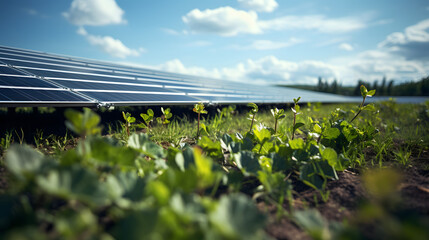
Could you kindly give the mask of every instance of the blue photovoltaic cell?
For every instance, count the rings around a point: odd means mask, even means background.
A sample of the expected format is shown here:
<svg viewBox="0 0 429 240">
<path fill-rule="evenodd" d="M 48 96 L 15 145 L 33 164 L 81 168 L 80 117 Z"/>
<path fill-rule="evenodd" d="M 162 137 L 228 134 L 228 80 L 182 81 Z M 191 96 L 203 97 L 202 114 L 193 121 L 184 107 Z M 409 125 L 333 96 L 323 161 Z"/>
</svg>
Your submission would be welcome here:
<svg viewBox="0 0 429 240">
<path fill-rule="evenodd" d="M 13 86 L 30 87 L 49 88 L 58 88 L 47 82 L 42 81 L 39 79 L 32 77 L 19 77 L 1 76 L 0 74 L 0 86 Z"/>
<path fill-rule="evenodd" d="M 51 99 L 66 92 L 72 97 L 85 101 L 93 101 L 99 104 L 111 103 L 115 105 L 136 105 L 174 103 L 192 104 L 200 101 L 225 104 L 253 102 L 258 103 L 281 103 L 292 102 L 292 98 L 302 97 L 303 101 L 332 102 L 344 102 L 348 99 L 336 95 L 279 87 L 254 85 L 240 82 L 236 82 L 178 74 L 91 60 L 76 58 L 0 46 L 0 63 L 9 64 L 22 72 L 0 65 L 0 74 L 5 75 L 0 78 L 0 86 L 14 86 L 22 89 L 11 89 L 20 92 L 20 98 L 32 99 L 27 94 L 31 93 L 21 87 L 63 88 L 51 97 L 45 96 L 55 91 L 40 90 L 36 93 L 35 98 Z M 0 89 L 10 95 L 3 94 L 3 99 L 12 98 L 11 90 Z M 27 76 L 23 75 L 35 75 L 45 80 Z M 6 75 L 22 75 L 22 77 Z M 68 98 L 63 96 L 57 99 Z"/>
<path fill-rule="evenodd" d="M 26 75 L 12 68 L 5 66 L 0 66 L 0 74 L 3 75 L 5 74 L 10 75 Z"/>
<path fill-rule="evenodd" d="M 40 90 L 24 89 L 20 89 L 0 88 L 0 102 L 8 101 L 25 102 L 88 102 L 88 100 L 78 96 L 72 93 L 67 91 L 57 90 Z"/>
<path fill-rule="evenodd" d="M 107 103 L 116 102 L 146 102 L 155 104 L 158 102 L 162 103 L 169 102 L 198 102 L 198 99 L 194 98 L 190 96 L 182 95 L 147 94 L 127 93 L 108 93 L 108 94 L 101 92 L 81 92 L 86 95 L 99 100 L 102 102 L 109 102 Z"/>
<path fill-rule="evenodd" d="M 160 87 L 140 86 L 136 85 L 132 85 L 110 84 L 103 83 L 85 82 L 69 81 L 63 80 L 65 81 L 54 81 L 66 87 L 76 89 L 86 89 L 107 90 L 129 91 L 155 92 L 175 92 L 171 90 L 170 90 Z"/>
</svg>

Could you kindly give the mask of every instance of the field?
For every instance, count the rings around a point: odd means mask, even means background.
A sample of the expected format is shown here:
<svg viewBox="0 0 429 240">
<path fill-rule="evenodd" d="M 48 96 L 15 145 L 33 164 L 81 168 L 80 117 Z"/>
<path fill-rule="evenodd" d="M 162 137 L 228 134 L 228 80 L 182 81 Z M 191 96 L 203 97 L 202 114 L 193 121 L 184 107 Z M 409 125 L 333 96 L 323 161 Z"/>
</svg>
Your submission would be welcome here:
<svg viewBox="0 0 429 240">
<path fill-rule="evenodd" d="M 1 133 L 0 192 L 0 239 L 334 239 L 429 239 L 429 104 L 397 104 L 393 100 L 369 105 L 345 104 L 301 104 L 305 99 L 295 99 L 295 103 L 282 109 L 259 108 L 253 103 L 239 110 L 233 106 L 225 107 L 208 115 L 203 104 L 198 104 L 189 109 L 189 115 L 175 115 L 175 109 L 146 110 L 140 114 L 119 111 L 120 122 L 101 127 L 102 120 L 96 112 L 86 109 L 65 111 L 67 135 L 44 135 L 43 130 L 38 130 L 27 143 L 20 130 Z M 364 98 L 374 92 L 362 91 Z"/>
</svg>

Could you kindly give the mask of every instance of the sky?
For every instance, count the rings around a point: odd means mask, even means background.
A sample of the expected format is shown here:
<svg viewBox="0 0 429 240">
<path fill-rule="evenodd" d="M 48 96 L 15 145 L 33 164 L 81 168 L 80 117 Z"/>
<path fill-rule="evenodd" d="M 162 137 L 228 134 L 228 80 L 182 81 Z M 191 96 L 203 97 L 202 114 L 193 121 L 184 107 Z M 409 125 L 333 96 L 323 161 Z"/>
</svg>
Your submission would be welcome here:
<svg viewBox="0 0 429 240">
<path fill-rule="evenodd" d="M 178 73 L 261 84 L 316 84 L 319 76 L 328 81 L 338 80 L 342 85 L 355 85 L 358 79 L 372 82 L 383 78 L 394 79 L 396 83 L 419 80 L 429 75 L 429 2 L 425 0 L 343 0 L 339 1 L 327 0 L 218 0 L 214 1 L 202 0 L 59 0 L 0 0 L 0 45 L 151 68 Z"/>
</svg>

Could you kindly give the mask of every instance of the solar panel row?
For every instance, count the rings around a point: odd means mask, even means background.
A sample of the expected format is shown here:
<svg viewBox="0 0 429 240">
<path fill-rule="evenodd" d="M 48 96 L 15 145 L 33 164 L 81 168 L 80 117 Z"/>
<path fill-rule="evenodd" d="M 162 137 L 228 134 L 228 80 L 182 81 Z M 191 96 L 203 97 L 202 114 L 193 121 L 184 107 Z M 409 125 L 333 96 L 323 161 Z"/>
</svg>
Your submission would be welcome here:
<svg viewBox="0 0 429 240">
<path fill-rule="evenodd" d="M 6 106 L 11 105 L 35 105 L 40 106 L 49 105 L 60 106 L 117 105 L 150 105 L 173 104 L 193 104 L 198 102 L 227 104 L 252 102 L 259 103 L 278 103 L 289 102 L 294 98 L 300 96 L 307 101 L 339 102 L 346 100 L 339 96 L 292 89 L 268 86 L 262 86 L 222 80 L 177 74 L 148 69 L 138 68 L 77 58 L 73 58 L 56 55 L 0 46 L 0 105 Z"/>
</svg>

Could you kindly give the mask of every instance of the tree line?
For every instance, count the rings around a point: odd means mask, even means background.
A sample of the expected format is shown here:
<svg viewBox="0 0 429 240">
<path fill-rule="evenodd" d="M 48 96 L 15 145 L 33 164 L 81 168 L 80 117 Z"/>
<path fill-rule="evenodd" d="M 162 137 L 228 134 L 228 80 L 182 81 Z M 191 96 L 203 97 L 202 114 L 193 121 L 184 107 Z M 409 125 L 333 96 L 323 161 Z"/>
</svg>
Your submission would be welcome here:
<svg viewBox="0 0 429 240">
<path fill-rule="evenodd" d="M 343 86 L 335 79 L 330 83 L 326 80 L 322 79 L 322 77 L 318 77 L 318 82 L 316 86 L 308 85 L 289 85 L 286 87 L 293 87 L 308 90 L 330 93 L 343 95 L 350 96 L 360 96 L 360 86 L 363 85 L 370 89 L 376 89 L 376 96 L 429 96 L 429 76 L 418 81 L 414 82 L 413 81 L 396 84 L 394 80 L 387 80 L 385 76 L 380 82 L 376 80 L 372 83 L 362 80 L 358 80 L 356 86 Z"/>
</svg>

